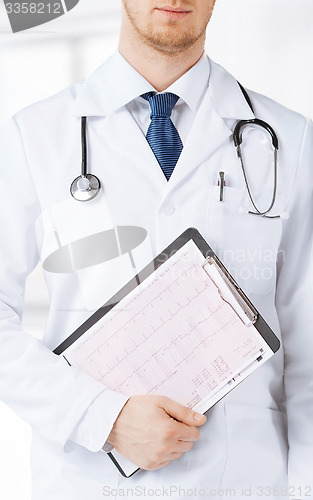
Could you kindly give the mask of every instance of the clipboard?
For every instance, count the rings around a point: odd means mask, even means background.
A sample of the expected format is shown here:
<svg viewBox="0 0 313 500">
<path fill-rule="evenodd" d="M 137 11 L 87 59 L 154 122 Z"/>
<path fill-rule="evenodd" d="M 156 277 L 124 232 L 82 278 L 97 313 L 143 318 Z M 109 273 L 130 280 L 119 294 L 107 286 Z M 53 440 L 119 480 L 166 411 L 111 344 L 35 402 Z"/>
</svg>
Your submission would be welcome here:
<svg viewBox="0 0 313 500">
<path fill-rule="evenodd" d="M 256 369 L 268 360 L 280 347 L 280 341 L 195 227 L 184 232 L 53 351 L 56 355 L 62 355 L 68 363 L 86 371 L 112 389 L 128 394 L 160 393 L 177 400 L 177 386 L 187 385 L 190 389 L 187 395 L 182 394 L 180 402 L 204 414 Z M 131 477 L 139 468 L 113 450 L 108 455 L 124 477 Z M 174 384 L 182 374 L 192 372 L 191 365 L 196 368 L 187 384 Z M 172 330 L 177 331 L 177 322 L 186 331 L 171 339 Z M 126 353 L 125 357 L 115 350 L 117 345 L 122 345 Z M 133 338 L 130 331 L 139 332 L 139 337 Z M 149 363 L 144 361 L 141 366 L 137 359 L 150 359 Z M 169 368 L 168 358 L 175 360 Z M 117 335 L 124 335 L 122 343 Z M 138 392 L 133 392 L 135 387 L 139 388 Z"/>
</svg>

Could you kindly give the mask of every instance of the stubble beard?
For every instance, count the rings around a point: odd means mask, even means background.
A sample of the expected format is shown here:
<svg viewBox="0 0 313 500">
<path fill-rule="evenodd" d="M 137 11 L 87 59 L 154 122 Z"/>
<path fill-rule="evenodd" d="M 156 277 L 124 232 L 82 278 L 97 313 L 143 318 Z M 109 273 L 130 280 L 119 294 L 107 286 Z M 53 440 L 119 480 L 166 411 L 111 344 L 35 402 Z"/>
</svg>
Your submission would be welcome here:
<svg viewBox="0 0 313 500">
<path fill-rule="evenodd" d="M 170 55 L 174 55 L 185 51 L 189 49 L 196 44 L 197 41 L 205 36 L 205 29 L 196 35 L 194 32 L 185 32 L 182 36 L 181 34 L 177 35 L 161 32 L 153 32 L 141 33 L 142 39 L 152 48 L 161 53 Z"/>
<path fill-rule="evenodd" d="M 123 1 L 128 20 L 137 39 L 139 39 L 151 48 L 162 54 L 173 55 L 186 51 L 198 42 L 201 38 L 205 39 L 206 29 L 209 19 L 209 18 L 204 22 L 202 27 L 198 31 L 192 30 L 181 33 L 175 33 L 175 29 L 176 21 L 167 21 L 168 28 L 158 32 L 153 30 L 152 25 L 144 29 L 139 26 L 136 20 L 136 16 L 127 6 L 126 2 Z"/>
</svg>

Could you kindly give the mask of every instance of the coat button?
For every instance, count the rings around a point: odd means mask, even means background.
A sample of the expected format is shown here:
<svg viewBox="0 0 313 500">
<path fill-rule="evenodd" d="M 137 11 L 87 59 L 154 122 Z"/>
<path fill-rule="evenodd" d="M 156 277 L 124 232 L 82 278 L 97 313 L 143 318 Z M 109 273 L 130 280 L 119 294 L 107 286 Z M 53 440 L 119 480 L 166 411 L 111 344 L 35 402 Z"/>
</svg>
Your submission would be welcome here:
<svg viewBox="0 0 313 500">
<path fill-rule="evenodd" d="M 173 205 L 169 205 L 165 207 L 164 206 L 163 211 L 164 215 L 170 216 L 174 214 L 175 212 L 175 207 Z"/>
</svg>

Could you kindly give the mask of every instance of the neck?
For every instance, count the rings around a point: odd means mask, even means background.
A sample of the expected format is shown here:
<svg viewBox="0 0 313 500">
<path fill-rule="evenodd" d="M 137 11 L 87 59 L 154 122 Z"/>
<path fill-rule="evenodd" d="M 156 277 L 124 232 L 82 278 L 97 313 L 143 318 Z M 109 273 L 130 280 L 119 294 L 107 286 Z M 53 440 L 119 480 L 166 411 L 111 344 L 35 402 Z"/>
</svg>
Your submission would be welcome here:
<svg viewBox="0 0 313 500">
<path fill-rule="evenodd" d="M 155 49 L 145 44 L 138 42 L 135 37 L 124 36 L 122 31 L 120 36 L 119 49 L 121 54 L 134 68 L 139 73 L 159 92 L 166 90 L 169 86 L 177 80 L 196 64 L 203 54 L 204 50 L 204 39 L 200 39 L 191 47 L 184 51 L 172 53 L 165 53 Z"/>
</svg>

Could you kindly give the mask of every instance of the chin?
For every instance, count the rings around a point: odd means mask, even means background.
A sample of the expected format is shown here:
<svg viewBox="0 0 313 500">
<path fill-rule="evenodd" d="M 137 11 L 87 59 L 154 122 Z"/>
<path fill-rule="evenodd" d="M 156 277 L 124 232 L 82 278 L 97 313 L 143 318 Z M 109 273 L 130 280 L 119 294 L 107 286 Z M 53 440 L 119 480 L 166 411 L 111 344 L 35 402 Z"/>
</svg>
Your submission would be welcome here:
<svg viewBox="0 0 313 500">
<path fill-rule="evenodd" d="M 202 34 L 197 35 L 191 32 L 179 33 L 173 33 L 173 30 L 169 29 L 167 30 L 162 30 L 162 32 L 152 32 L 148 33 L 145 37 L 150 46 L 155 49 L 161 52 L 168 53 L 176 53 L 180 51 L 185 50 L 191 47 L 198 41 Z"/>
</svg>

